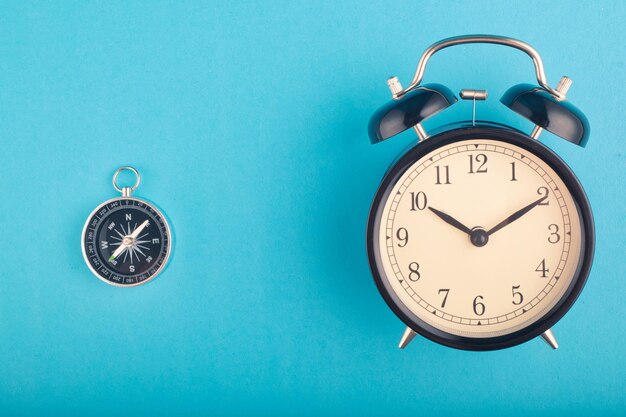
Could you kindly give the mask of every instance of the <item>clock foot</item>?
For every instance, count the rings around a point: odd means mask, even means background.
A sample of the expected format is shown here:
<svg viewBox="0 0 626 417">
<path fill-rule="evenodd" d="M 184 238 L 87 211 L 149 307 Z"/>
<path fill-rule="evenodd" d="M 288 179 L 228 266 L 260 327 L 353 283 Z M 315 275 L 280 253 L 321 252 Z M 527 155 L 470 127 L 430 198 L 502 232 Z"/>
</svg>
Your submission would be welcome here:
<svg viewBox="0 0 626 417">
<path fill-rule="evenodd" d="M 558 343 L 551 329 L 547 329 L 544 333 L 541 334 L 542 339 L 551 347 L 554 349 L 558 349 Z"/>
<path fill-rule="evenodd" d="M 413 339 L 416 335 L 416 332 L 411 329 L 410 327 L 406 327 L 406 328 L 401 338 L 399 343 L 399 347 L 400 349 L 404 349 Z"/>
</svg>

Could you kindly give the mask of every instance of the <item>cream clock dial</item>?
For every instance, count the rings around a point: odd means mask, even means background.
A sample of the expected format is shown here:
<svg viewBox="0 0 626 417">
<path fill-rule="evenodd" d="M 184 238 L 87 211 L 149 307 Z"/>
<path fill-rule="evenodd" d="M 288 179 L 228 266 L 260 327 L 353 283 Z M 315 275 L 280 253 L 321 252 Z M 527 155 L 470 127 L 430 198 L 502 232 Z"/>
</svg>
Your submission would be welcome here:
<svg viewBox="0 0 626 417">
<path fill-rule="evenodd" d="M 544 161 L 520 147 L 491 140 L 476 139 L 442 147 L 426 155 L 412 165 L 398 181 L 385 205 L 378 244 L 384 249 L 383 264 L 391 285 L 402 301 L 416 315 L 426 322 L 457 335 L 480 337 L 496 336 L 517 330 L 531 323 L 556 304 L 570 284 L 578 265 L 581 242 L 581 229 L 577 208 L 563 181 Z M 494 231 L 498 224 L 528 205 L 532 206 L 522 216 Z M 456 220 L 460 225 L 451 225 Z"/>
<path fill-rule="evenodd" d="M 375 281 L 386 301 L 409 328 L 443 344 L 466 349 L 483 350 L 512 346 L 544 332 L 566 312 L 582 288 L 589 269 L 592 247 L 587 241 L 592 232 L 592 222 L 586 199 L 576 179 L 563 162 L 544 146 L 518 133 L 502 129 L 477 127 L 448 132 L 419 144 L 400 159 L 388 172 L 374 200 L 368 228 L 368 252 Z"/>
</svg>

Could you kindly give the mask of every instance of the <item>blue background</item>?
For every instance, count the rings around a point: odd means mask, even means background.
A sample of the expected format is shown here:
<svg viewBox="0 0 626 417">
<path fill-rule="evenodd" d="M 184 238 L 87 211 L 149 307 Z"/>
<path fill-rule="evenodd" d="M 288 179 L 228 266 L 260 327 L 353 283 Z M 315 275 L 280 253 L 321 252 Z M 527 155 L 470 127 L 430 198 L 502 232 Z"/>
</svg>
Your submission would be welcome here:
<svg viewBox="0 0 626 417">
<path fill-rule="evenodd" d="M 597 410 L 616 415 L 626 413 L 625 269 L 624 130 L 626 3 L 618 1 L 574 4 L 570 2 L 334 2 L 53 2 L 28 5 L 18 1 L 0 5 L 0 254 L 2 262 L 0 296 L 0 415 L 283 415 L 391 415 L 406 414 L 491 415 L 585 415 Z M 586 188 L 595 214 L 598 240 L 594 268 L 580 300 L 554 330 L 561 347 L 553 352 L 539 339 L 508 350 L 486 353 L 457 352 L 418 337 L 404 352 L 395 347 L 404 327 L 386 306 L 369 276 L 364 239 L 366 218 L 373 193 L 392 159 L 415 138 L 411 131 L 378 146 L 370 145 L 365 131 L 370 114 L 390 97 L 384 80 L 395 74 L 407 85 L 422 50 L 440 38 L 467 33 L 495 33 L 523 39 L 539 49 L 552 85 L 565 73 L 575 80 L 568 97 L 586 113 L 593 127 L 588 148 L 579 148 L 546 133 L 541 138 L 570 164 Z M 127 164 L 138 167 L 145 180 L 135 195 L 155 201 L 172 220 L 176 249 L 166 272 L 149 284 L 125 290 L 106 285 L 92 275 L 81 256 L 80 237 L 85 218 L 99 203 L 117 195 L 109 183 L 115 168 Z M 531 124 L 499 104 L 498 98 L 513 83 L 534 81 L 531 61 L 519 51 L 495 46 L 463 46 L 435 55 L 425 77 L 453 88 L 487 88 L 491 99 L 478 105 L 478 118 L 500 120 L 530 132 Z M 426 129 L 471 116 L 471 103 L 463 102 L 426 123 Z"/>
</svg>

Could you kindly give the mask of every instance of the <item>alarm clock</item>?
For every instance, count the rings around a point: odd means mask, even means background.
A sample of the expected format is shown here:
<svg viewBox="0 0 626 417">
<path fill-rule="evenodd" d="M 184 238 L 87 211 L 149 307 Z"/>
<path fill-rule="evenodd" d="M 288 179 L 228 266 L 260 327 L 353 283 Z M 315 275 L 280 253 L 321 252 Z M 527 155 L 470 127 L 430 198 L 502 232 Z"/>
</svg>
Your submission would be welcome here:
<svg viewBox="0 0 626 417">
<path fill-rule="evenodd" d="M 387 171 L 373 199 L 367 226 L 367 252 L 371 271 L 378 290 L 390 308 L 407 326 L 398 346 L 403 349 L 418 334 L 443 345 L 464 350 L 495 350 L 514 346 L 540 336 L 555 349 L 559 346 L 550 328 L 566 314 L 582 291 L 590 271 L 594 249 L 594 227 L 591 209 L 583 187 L 565 162 L 538 139 L 544 129 L 578 146 L 585 146 L 589 135 L 589 122 L 581 111 L 565 99 L 572 80 L 564 76 L 555 88 L 548 86 L 541 57 L 533 47 L 519 40 L 492 35 L 470 35 L 445 39 L 428 47 L 421 57 L 411 84 L 403 89 L 396 76 L 387 80 L 393 99 L 374 113 L 368 125 L 371 143 L 379 143 L 412 127 L 420 140 L 395 161 Z M 538 85 L 522 84 L 511 87 L 499 101 L 535 125 L 529 134 L 497 121 L 476 121 L 476 102 L 489 98 L 486 90 L 462 89 L 459 98 L 473 101 L 472 120 L 456 122 L 428 133 L 422 125 L 423 121 L 453 105 L 457 100 L 452 91 L 442 84 L 421 84 L 427 63 L 434 53 L 448 47 L 475 43 L 487 43 L 512 47 L 526 53 L 533 61 Z"/>
</svg>

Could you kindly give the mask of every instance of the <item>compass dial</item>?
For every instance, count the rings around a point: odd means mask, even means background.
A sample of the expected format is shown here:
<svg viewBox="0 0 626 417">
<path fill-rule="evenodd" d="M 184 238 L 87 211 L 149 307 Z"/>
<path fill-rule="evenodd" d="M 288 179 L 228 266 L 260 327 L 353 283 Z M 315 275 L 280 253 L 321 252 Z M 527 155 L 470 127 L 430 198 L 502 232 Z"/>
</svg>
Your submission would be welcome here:
<svg viewBox="0 0 626 417">
<path fill-rule="evenodd" d="M 170 253 L 171 241 L 169 227 L 163 215 L 155 208 L 143 200 L 125 197 L 111 200 L 102 204 L 91 215 L 85 225 L 82 242 L 83 254 L 92 272 L 109 284 L 121 286 L 132 286 L 144 283 L 158 275 L 165 266 Z"/>
</svg>

